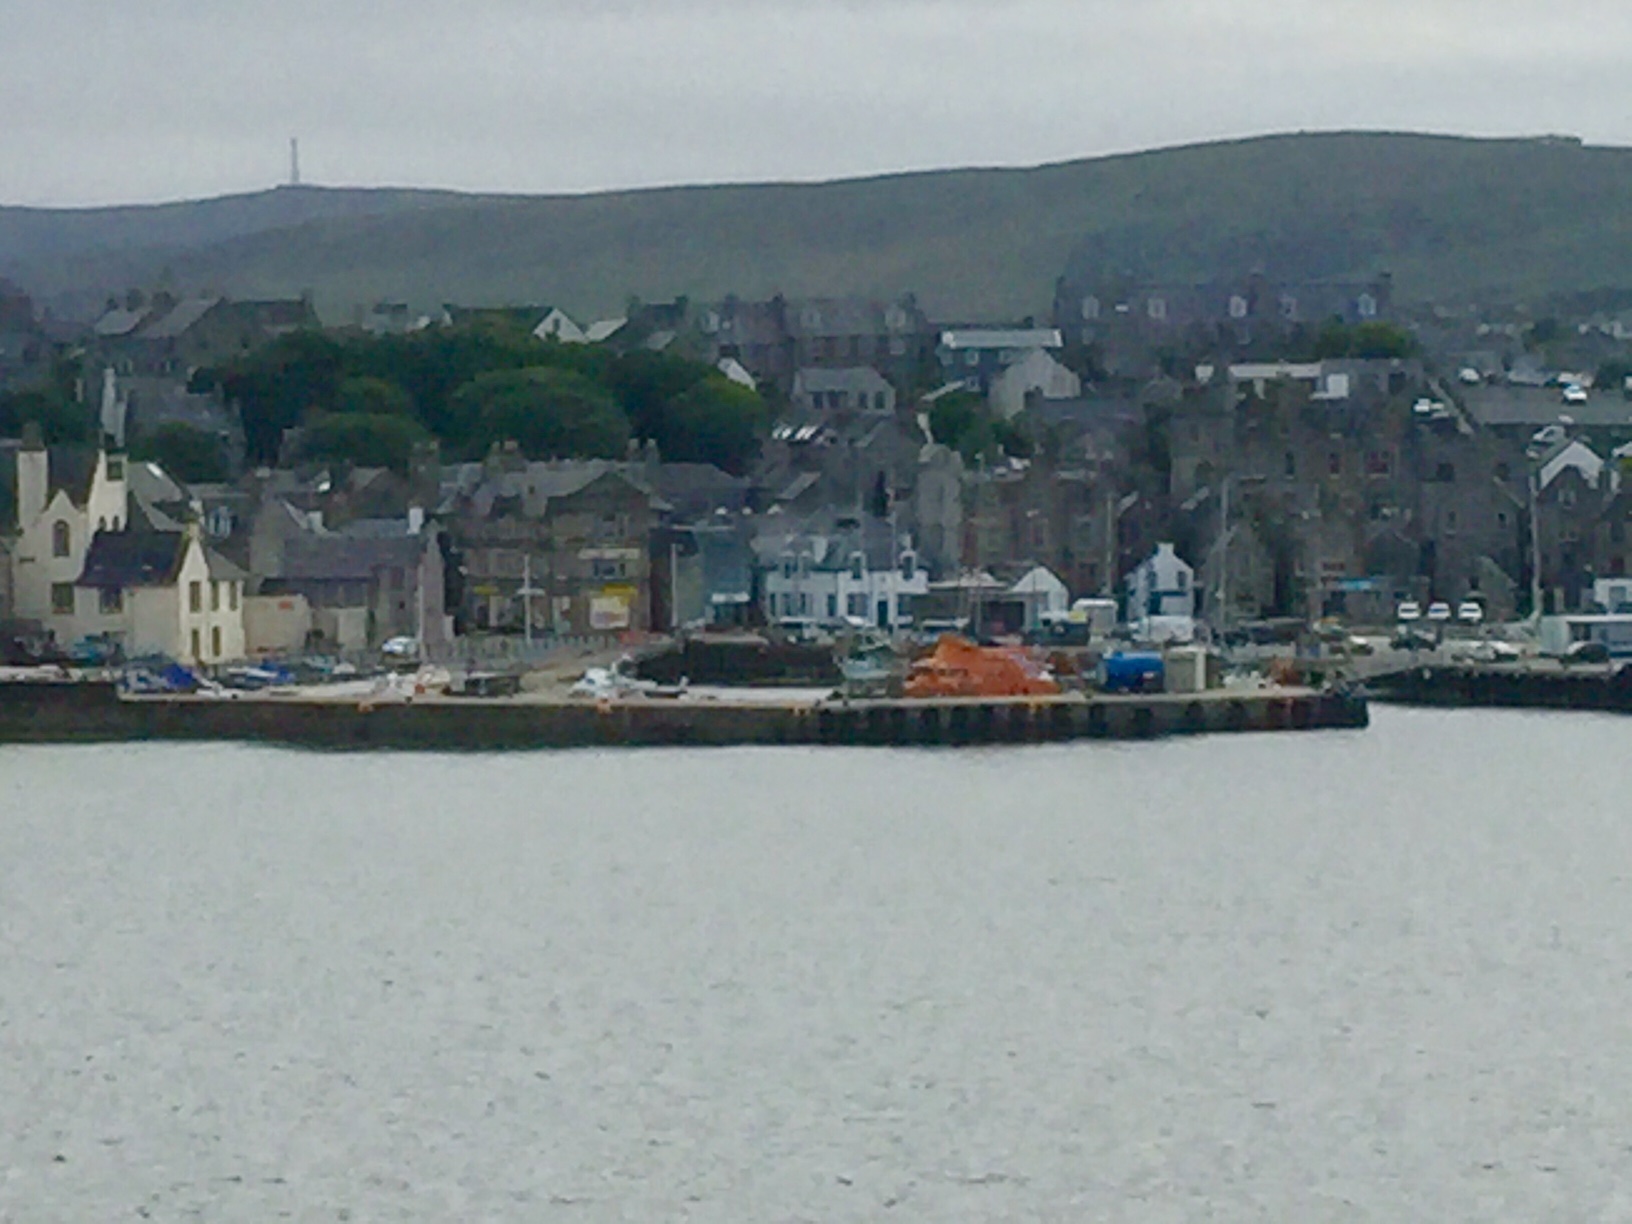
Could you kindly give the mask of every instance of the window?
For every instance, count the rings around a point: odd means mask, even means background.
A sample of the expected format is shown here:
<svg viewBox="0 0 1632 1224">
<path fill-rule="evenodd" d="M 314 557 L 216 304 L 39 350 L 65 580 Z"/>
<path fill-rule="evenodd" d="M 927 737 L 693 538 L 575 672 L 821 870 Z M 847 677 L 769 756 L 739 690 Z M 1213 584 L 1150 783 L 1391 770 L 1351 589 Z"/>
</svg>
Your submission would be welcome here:
<svg viewBox="0 0 1632 1224">
<path fill-rule="evenodd" d="M 1337 476 L 1341 475 L 1342 469 L 1342 455 L 1338 452 L 1330 452 L 1328 456 L 1328 471 L 1330 476 Z"/>
<path fill-rule="evenodd" d="M 1228 309 L 1229 315 L 1234 320 L 1243 320 L 1248 316 L 1249 306 L 1246 297 L 1235 295 L 1230 298 Z"/>
<path fill-rule="evenodd" d="M 98 522 L 98 530 L 99 532 L 107 530 L 107 521 L 105 517 L 99 517 Z"/>
<path fill-rule="evenodd" d="M 68 522 L 59 520 L 53 524 L 52 533 L 52 552 L 54 557 L 63 558 L 70 556 L 71 546 L 71 530 Z"/>
<path fill-rule="evenodd" d="M 978 366 L 980 358 L 977 350 L 970 349 L 966 354 L 965 359 L 966 365 L 973 367 Z"/>
<path fill-rule="evenodd" d="M 107 461 L 107 477 L 110 482 L 122 482 L 125 478 L 124 460 L 119 457 L 110 457 Z"/>
<path fill-rule="evenodd" d="M 202 582 L 196 580 L 189 583 L 189 610 L 194 613 L 202 612 Z M 195 658 L 197 653 L 195 649 Z"/>
<path fill-rule="evenodd" d="M 229 607 L 231 611 L 236 612 L 239 608 L 239 583 L 233 582 L 228 585 L 229 595 Z"/>
<path fill-rule="evenodd" d="M 1509 525 L 1509 517 L 1506 511 L 1498 511 L 1496 517 L 1498 527 L 1506 529 Z"/>
<path fill-rule="evenodd" d="M 1082 318 L 1086 321 L 1094 321 L 1099 319 L 1101 314 L 1101 303 L 1097 297 L 1091 295 L 1084 298 L 1082 304 Z"/>
<path fill-rule="evenodd" d="M 1298 310 L 1297 299 L 1292 295 L 1283 295 L 1280 300 L 1280 310 L 1283 317 L 1289 320 L 1296 319 Z"/>
<path fill-rule="evenodd" d="M 51 605 L 53 614 L 60 615 L 68 615 L 74 612 L 74 583 L 56 583 L 51 585 Z"/>
<path fill-rule="evenodd" d="M 1284 454 L 1284 474 L 1286 478 L 1295 478 L 1296 474 L 1296 458 L 1293 452 L 1289 451 Z"/>
<path fill-rule="evenodd" d="M 827 610 L 826 614 L 829 619 L 836 619 L 838 612 L 838 598 L 837 594 L 829 593 L 826 600 Z"/>
<path fill-rule="evenodd" d="M 787 552 L 782 559 L 782 572 L 784 579 L 791 580 L 794 578 L 796 571 L 796 565 L 794 555 Z"/>
<path fill-rule="evenodd" d="M 904 580 L 911 581 L 916 573 L 917 561 L 915 553 L 911 551 L 905 551 L 900 558 L 900 574 Z"/>
<path fill-rule="evenodd" d="M 220 658 L 222 654 L 222 633 L 219 626 L 211 628 L 211 649 L 212 657 Z"/>
<path fill-rule="evenodd" d="M 1446 514 L 1445 525 L 1446 534 L 1455 534 L 1458 526 L 1458 513 L 1454 510 L 1448 510 Z"/>
<path fill-rule="evenodd" d="M 1167 305 L 1164 298 L 1154 297 L 1147 302 L 1147 312 L 1150 319 L 1157 321 L 1164 321 L 1167 317 Z"/>
<path fill-rule="evenodd" d="M 212 612 L 219 612 L 221 605 L 221 583 L 213 580 L 210 584 L 210 603 Z"/>
<path fill-rule="evenodd" d="M 1357 304 L 1358 315 L 1363 319 L 1373 319 L 1377 314 L 1377 300 L 1368 293 L 1362 293 L 1359 298 Z"/>
<path fill-rule="evenodd" d="M 867 597 L 865 593 L 852 593 L 847 596 L 846 609 L 848 615 L 852 617 L 865 617 L 867 612 Z"/>
<path fill-rule="evenodd" d="M 200 629 L 194 628 L 191 632 L 190 636 L 191 650 L 191 658 L 196 661 L 201 658 L 202 654 Z"/>
<path fill-rule="evenodd" d="M 860 552 L 855 552 L 851 558 L 851 576 L 853 580 L 861 581 L 865 578 L 866 568 L 864 555 Z"/>
<path fill-rule="evenodd" d="M 1574 489 L 1567 488 L 1561 490 L 1558 497 L 1559 504 L 1562 508 L 1569 509 L 1573 509 L 1576 503 L 1576 494 Z"/>
<path fill-rule="evenodd" d="M 121 613 L 123 609 L 122 590 L 116 586 L 109 588 L 102 588 L 99 593 L 99 611 L 105 615 L 112 615 Z"/>
</svg>

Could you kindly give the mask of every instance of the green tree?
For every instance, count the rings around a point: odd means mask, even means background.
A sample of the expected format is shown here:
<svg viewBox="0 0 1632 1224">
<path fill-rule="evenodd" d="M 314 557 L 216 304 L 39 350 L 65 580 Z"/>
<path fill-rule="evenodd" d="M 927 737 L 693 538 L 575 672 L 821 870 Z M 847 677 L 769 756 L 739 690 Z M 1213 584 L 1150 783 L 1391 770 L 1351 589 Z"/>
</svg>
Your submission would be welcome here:
<svg viewBox="0 0 1632 1224">
<path fill-rule="evenodd" d="M 743 474 L 757 454 L 770 418 L 761 395 L 718 374 L 711 374 L 674 398 L 651 435 L 664 458 L 670 461 L 712 463 L 733 474 Z"/>
<path fill-rule="evenodd" d="M 37 424 L 47 444 L 86 443 L 94 438 L 90 411 L 54 386 L 49 384 L 0 393 L 0 436 L 16 437 L 29 424 Z"/>
<path fill-rule="evenodd" d="M 345 349 L 339 340 L 316 330 L 301 330 L 277 339 L 258 350 L 216 369 L 201 371 L 193 380 L 193 389 L 201 391 L 215 389 L 239 409 L 250 459 L 267 464 L 276 460 L 285 430 L 301 424 L 310 414 L 334 411 L 342 378 Z"/>
<path fill-rule="evenodd" d="M 219 439 L 213 434 L 179 422 L 167 422 L 143 433 L 132 443 L 131 452 L 133 458 L 155 462 L 174 478 L 185 483 L 213 483 L 226 481 L 230 475 L 227 457 Z"/>
<path fill-rule="evenodd" d="M 535 367 L 520 370 L 487 372 L 476 377 L 452 397 L 450 415 L 463 426 L 475 454 L 498 442 L 515 441 L 530 458 L 620 457 L 626 452 L 630 424 L 613 395 L 597 382 L 572 371 L 547 367 Z"/>
<path fill-rule="evenodd" d="M 1601 363 L 1594 377 L 1594 386 L 1601 391 L 1611 391 L 1624 390 L 1627 378 L 1632 376 L 1632 361 L 1625 358 L 1613 358 Z"/>
<path fill-rule="evenodd" d="M 301 458 L 330 462 L 344 462 L 359 466 L 385 467 L 402 474 L 407 473 L 415 444 L 428 438 L 428 433 L 417 423 L 399 416 L 357 413 L 318 414 L 307 424 L 301 448 Z"/>
<path fill-rule="evenodd" d="M 346 378 L 338 385 L 335 402 L 335 411 L 348 414 L 409 417 L 414 415 L 412 399 L 404 389 L 394 381 L 373 375 L 361 375 Z"/>
</svg>

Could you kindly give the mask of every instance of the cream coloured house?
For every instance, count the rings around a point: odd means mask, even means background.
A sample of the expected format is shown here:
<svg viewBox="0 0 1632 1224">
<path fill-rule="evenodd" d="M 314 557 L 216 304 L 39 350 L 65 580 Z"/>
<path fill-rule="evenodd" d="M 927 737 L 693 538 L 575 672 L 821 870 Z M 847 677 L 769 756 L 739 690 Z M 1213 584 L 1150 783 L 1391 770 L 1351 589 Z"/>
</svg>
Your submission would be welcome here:
<svg viewBox="0 0 1632 1224">
<path fill-rule="evenodd" d="M 76 639 L 76 585 L 94 535 L 99 531 L 119 531 L 127 525 L 128 503 L 125 456 L 100 450 L 94 455 L 44 447 L 36 430 L 31 430 L 17 454 L 17 533 L 10 550 L 12 613 L 18 619 L 39 622 L 64 646 Z"/>
<path fill-rule="evenodd" d="M 117 640 L 127 656 L 159 654 L 190 664 L 208 666 L 239 661 L 245 657 L 244 572 L 206 546 L 196 521 L 180 532 L 154 531 L 142 524 L 128 525 L 125 530 L 100 532 L 94 537 L 76 586 L 75 627 L 79 636 L 101 634 Z"/>
</svg>

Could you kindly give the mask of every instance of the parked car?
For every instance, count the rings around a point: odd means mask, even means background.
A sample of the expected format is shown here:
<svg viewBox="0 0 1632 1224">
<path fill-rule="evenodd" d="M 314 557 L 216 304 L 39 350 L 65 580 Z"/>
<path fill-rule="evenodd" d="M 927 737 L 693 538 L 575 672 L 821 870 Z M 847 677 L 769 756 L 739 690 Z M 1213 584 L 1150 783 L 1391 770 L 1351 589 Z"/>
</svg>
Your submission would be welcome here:
<svg viewBox="0 0 1632 1224">
<path fill-rule="evenodd" d="M 1391 639 L 1390 646 L 1396 650 L 1433 650 L 1438 645 L 1432 636 L 1414 628 L 1402 627 Z"/>
<path fill-rule="evenodd" d="M 1478 625 L 1484 621 L 1484 609 L 1480 603 L 1470 600 L 1465 600 L 1458 605 L 1456 611 L 1456 619 L 1463 624 Z"/>
<path fill-rule="evenodd" d="M 1588 402 L 1588 392 L 1578 384 L 1571 384 L 1564 388 L 1562 394 L 1562 402 L 1569 404 L 1584 404 Z"/>
<path fill-rule="evenodd" d="M 1427 617 L 1431 622 L 1442 623 L 1450 621 L 1453 615 L 1451 607 L 1447 601 L 1433 601 L 1427 609 Z"/>
<path fill-rule="evenodd" d="M 1414 600 L 1406 600 L 1399 604 L 1397 610 L 1397 620 L 1402 623 L 1410 623 L 1420 620 L 1422 616 L 1422 610 L 1420 604 Z"/>
<path fill-rule="evenodd" d="M 1562 656 L 1562 661 L 1566 664 L 1580 663 L 1595 664 L 1604 664 L 1610 662 L 1611 658 L 1609 648 L 1605 643 L 1597 641 L 1580 641 L 1569 644 Z"/>
</svg>

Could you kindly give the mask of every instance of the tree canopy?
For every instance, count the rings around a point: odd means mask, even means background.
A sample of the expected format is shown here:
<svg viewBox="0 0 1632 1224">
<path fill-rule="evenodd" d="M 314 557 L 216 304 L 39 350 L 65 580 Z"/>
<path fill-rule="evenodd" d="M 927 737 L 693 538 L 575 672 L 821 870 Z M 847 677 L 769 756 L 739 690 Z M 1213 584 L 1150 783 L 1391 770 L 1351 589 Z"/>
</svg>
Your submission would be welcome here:
<svg viewBox="0 0 1632 1224">
<path fill-rule="evenodd" d="M 252 461 L 275 462 L 287 430 L 324 421 L 322 438 L 383 441 L 384 418 L 411 423 L 439 441 L 449 456 L 479 457 L 494 441 L 515 440 L 528 454 L 595 458 L 623 453 L 629 438 L 652 439 L 666 460 L 711 462 L 741 472 L 756 454 L 770 416 L 759 393 L 726 380 L 706 364 L 650 352 L 619 353 L 605 347 L 540 341 L 514 322 L 487 317 L 469 323 L 386 337 L 306 331 L 289 334 L 218 368 L 199 372 L 198 389 L 217 388 L 239 409 Z M 332 416 L 362 416 L 376 419 L 366 430 L 327 422 Z"/>
<path fill-rule="evenodd" d="M 132 458 L 156 462 L 173 477 L 186 483 L 210 483 L 227 481 L 230 475 L 228 460 L 219 438 L 208 432 L 180 422 L 167 422 L 142 433 L 131 443 Z"/>
<path fill-rule="evenodd" d="M 529 458 L 541 459 L 577 457 L 617 458 L 627 450 L 630 423 L 614 397 L 605 388 L 583 375 L 546 366 L 510 371 L 498 371 L 477 375 L 454 396 L 453 408 L 456 418 L 468 424 L 468 439 L 482 449 L 506 441 L 514 441 Z"/>
</svg>

